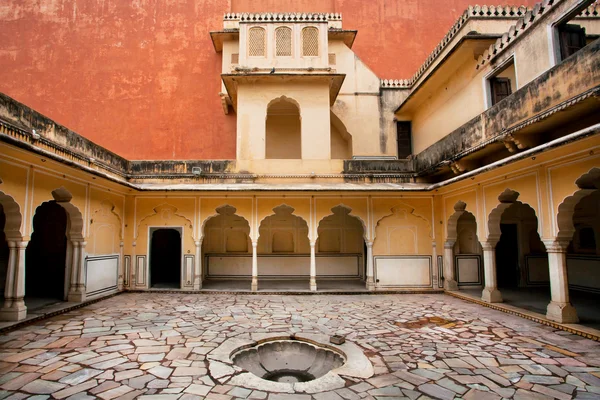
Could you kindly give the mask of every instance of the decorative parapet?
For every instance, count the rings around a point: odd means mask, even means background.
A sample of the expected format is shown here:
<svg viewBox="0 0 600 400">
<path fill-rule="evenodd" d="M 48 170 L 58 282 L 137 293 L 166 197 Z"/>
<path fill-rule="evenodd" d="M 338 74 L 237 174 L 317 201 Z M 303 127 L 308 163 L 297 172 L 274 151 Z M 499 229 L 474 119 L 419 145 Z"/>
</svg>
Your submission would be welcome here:
<svg viewBox="0 0 600 400">
<path fill-rule="evenodd" d="M 600 2 L 596 1 L 591 5 L 584 10 L 577 18 L 596 18 L 600 17 Z"/>
<path fill-rule="evenodd" d="M 465 24 L 471 19 L 475 19 L 492 18 L 496 19 L 501 18 L 516 18 L 524 16 L 531 9 L 524 6 L 480 6 L 470 6 L 458 19 L 441 41 L 428 56 L 426 60 L 412 77 L 408 79 L 392 80 L 385 79 L 381 81 L 381 88 L 411 88 L 423 75 L 439 55 L 451 42 L 457 35 Z"/>
<path fill-rule="evenodd" d="M 226 13 L 223 19 L 225 28 L 232 29 L 239 28 L 239 22 L 248 23 L 294 23 L 299 22 L 318 23 L 320 22 L 329 24 L 329 28 L 337 29 L 341 29 L 342 25 L 342 13 Z"/>
<path fill-rule="evenodd" d="M 557 4 L 558 2 L 554 0 L 544 0 L 538 3 L 522 17 L 518 19 L 516 24 L 510 27 L 509 31 L 507 32 L 493 44 L 479 57 L 476 69 L 482 68 L 482 66 L 491 61 L 505 49 L 510 43 L 518 38 L 532 26 L 537 21 Z M 598 18 L 600 13 L 600 4 L 595 2 L 580 13 L 577 18 Z"/>
</svg>

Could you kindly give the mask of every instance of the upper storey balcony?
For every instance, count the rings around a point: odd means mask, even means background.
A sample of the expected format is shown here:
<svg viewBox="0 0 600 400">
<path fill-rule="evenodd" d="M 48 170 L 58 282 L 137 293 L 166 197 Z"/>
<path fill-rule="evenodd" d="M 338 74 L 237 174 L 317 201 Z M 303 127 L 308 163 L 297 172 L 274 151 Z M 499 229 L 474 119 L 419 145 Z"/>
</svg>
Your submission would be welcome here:
<svg viewBox="0 0 600 400">
<path fill-rule="evenodd" d="M 344 79 L 344 74 L 338 74 L 335 69 L 335 56 L 329 53 L 329 39 L 342 40 L 351 47 L 357 31 L 342 30 L 342 19 L 340 14 L 299 13 L 285 13 L 239 14 L 233 13 L 224 15 L 223 31 L 210 32 L 216 52 L 222 52 L 222 74 L 223 84 L 221 93 L 225 114 L 230 106 L 237 110 L 237 85 L 242 82 L 278 82 L 283 79 L 289 82 L 309 82 L 324 81 L 328 83 L 330 88 L 330 101 L 332 105 Z"/>
</svg>

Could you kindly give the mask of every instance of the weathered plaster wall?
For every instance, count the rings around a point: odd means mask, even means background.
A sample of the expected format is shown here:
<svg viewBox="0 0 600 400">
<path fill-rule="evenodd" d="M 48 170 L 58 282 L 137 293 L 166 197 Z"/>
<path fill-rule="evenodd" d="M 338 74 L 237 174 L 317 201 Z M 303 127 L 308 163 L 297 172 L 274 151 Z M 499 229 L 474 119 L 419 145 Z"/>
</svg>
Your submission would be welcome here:
<svg viewBox="0 0 600 400">
<path fill-rule="evenodd" d="M 218 75 L 221 70 L 221 55 L 214 52 L 208 32 L 222 28 L 222 14 L 231 11 L 285 11 L 342 12 L 345 28 L 359 30 L 354 49 L 360 58 L 382 78 L 407 78 L 412 74 L 472 0 L 453 0 L 443 3 L 433 0 L 388 1 L 332 0 L 319 2 L 303 0 L 283 1 L 264 0 L 254 1 L 186 0 L 175 4 L 160 2 L 109 2 L 6 0 L 0 7 L 0 90 L 128 159 L 235 159 L 235 114 L 223 115 L 218 94 L 221 87 Z M 535 0 L 526 0 L 526 4 L 533 5 Z"/>
</svg>

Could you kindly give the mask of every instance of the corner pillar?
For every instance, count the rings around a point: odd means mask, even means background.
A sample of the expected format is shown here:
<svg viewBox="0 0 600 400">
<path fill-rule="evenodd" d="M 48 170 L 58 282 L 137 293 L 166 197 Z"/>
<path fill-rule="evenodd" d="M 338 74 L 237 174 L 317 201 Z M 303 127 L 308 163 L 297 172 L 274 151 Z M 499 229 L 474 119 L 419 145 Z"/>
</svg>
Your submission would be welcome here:
<svg viewBox="0 0 600 400">
<path fill-rule="evenodd" d="M 251 290 L 253 291 L 257 291 L 258 289 L 258 268 L 257 251 L 258 241 L 252 240 L 252 275 Z"/>
<path fill-rule="evenodd" d="M 195 244 L 195 259 L 193 279 L 193 290 L 200 290 L 202 287 L 202 264 L 201 253 L 202 239 L 194 242 Z"/>
<path fill-rule="evenodd" d="M 575 323 L 579 322 L 576 310 L 570 302 L 569 295 L 567 268 L 567 261 L 566 257 L 567 249 L 569 243 L 565 241 L 544 241 L 547 250 L 548 256 L 551 296 L 551 302 L 548 304 L 546 317 L 551 320 L 561 323 Z"/>
<path fill-rule="evenodd" d="M 81 302 L 85 301 L 86 294 L 85 291 L 85 251 L 86 241 L 72 241 L 73 247 L 71 274 L 71 286 L 68 295 L 68 302 Z"/>
<path fill-rule="evenodd" d="M 482 242 L 483 252 L 485 287 L 482 293 L 482 300 L 491 303 L 502 302 L 502 297 L 500 292 L 497 287 L 497 274 L 496 267 L 495 246 L 498 241 L 488 241 L 483 243 Z"/>
<path fill-rule="evenodd" d="M 316 241 L 311 240 L 310 243 L 310 290 L 313 291 L 317 291 L 316 274 Z"/>
<path fill-rule="evenodd" d="M 9 251 L 8 270 L 5 291 L 5 301 L 2 309 L 0 309 L 0 319 L 7 321 L 18 321 L 26 318 L 27 308 L 24 301 L 25 291 L 25 254 L 28 241 L 8 241 Z"/>
<path fill-rule="evenodd" d="M 444 282 L 444 286 L 445 290 L 450 291 L 458 291 L 458 285 L 456 279 L 454 260 L 454 250 L 455 241 L 446 241 L 444 244 L 444 267 L 445 271 L 444 275 L 445 279 Z"/>
<path fill-rule="evenodd" d="M 366 255 L 367 259 L 367 268 L 366 285 L 366 289 L 370 291 L 374 291 L 376 287 L 374 277 L 374 271 L 373 248 L 373 241 L 366 241 L 367 253 Z"/>
</svg>

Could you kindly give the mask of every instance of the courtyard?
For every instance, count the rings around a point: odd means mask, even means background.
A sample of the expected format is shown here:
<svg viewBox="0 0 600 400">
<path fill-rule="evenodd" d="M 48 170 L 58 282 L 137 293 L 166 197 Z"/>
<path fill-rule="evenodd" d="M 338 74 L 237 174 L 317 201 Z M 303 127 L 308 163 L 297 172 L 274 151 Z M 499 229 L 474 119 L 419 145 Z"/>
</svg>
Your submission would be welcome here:
<svg viewBox="0 0 600 400">
<path fill-rule="evenodd" d="M 155 398 L 160 399 L 302 399 L 331 400 L 419 398 L 514 399 L 600 399 L 600 343 L 518 317 L 441 294 L 386 295 L 287 295 L 126 293 L 25 326 L 0 336 L 0 380 L 1 398 L 109 399 Z M 217 358 L 214 353 L 224 342 L 232 340 L 247 341 L 260 335 L 344 335 L 347 341 L 358 346 L 373 366 L 373 376 L 363 379 L 341 375 L 342 385 L 323 392 L 308 393 L 278 393 L 244 385 L 243 370 Z"/>
</svg>

